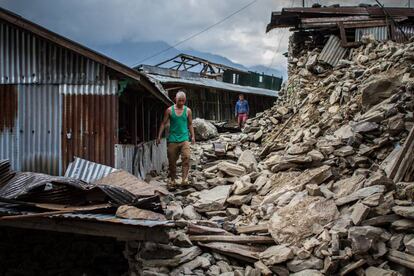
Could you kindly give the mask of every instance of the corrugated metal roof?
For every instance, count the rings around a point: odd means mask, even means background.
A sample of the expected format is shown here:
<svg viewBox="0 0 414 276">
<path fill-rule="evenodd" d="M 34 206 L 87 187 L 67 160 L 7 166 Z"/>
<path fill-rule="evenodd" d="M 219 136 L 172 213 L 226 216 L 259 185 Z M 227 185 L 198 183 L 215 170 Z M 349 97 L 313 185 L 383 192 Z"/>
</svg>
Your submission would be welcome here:
<svg viewBox="0 0 414 276">
<path fill-rule="evenodd" d="M 361 28 L 356 28 L 355 31 L 355 41 L 359 42 L 361 40 L 364 35 L 373 35 L 375 39 L 379 41 L 383 41 L 388 40 L 389 36 L 388 30 L 388 26 L 377 26 L 379 27 Z"/>
<path fill-rule="evenodd" d="M 125 219 L 114 216 L 116 215 L 106 214 L 96 214 L 82 213 L 84 214 L 78 213 L 68 213 L 64 214 L 53 215 L 49 217 L 56 218 L 70 218 L 84 220 L 90 220 L 104 222 L 113 223 L 117 223 L 131 225 L 148 227 L 163 226 L 174 226 L 174 223 L 171 221 L 161 221 L 141 220 Z"/>
<path fill-rule="evenodd" d="M 206 78 L 177 78 L 164 76 L 153 74 L 146 74 L 151 78 L 162 83 L 168 83 L 185 84 L 206 87 L 219 89 L 237 92 L 241 93 L 261 95 L 275 97 L 277 97 L 278 91 L 276 91 L 254 87 L 237 85 L 228 83 Z"/>
<path fill-rule="evenodd" d="M 340 59 L 341 59 L 345 56 L 347 49 L 346 49 L 341 46 L 341 42 L 339 38 L 335 35 L 331 35 L 321 52 L 318 58 L 319 60 L 331 65 L 333 67 L 337 65 Z"/>
<path fill-rule="evenodd" d="M 72 163 L 70 163 L 65 173 L 65 177 L 67 177 L 79 179 L 89 183 L 104 177 L 108 175 L 112 172 L 116 171 L 116 169 L 111 167 L 96 163 L 77 157 L 75 159 Z"/>
<path fill-rule="evenodd" d="M 15 199 L 33 193 L 40 192 L 38 193 L 44 192 L 46 197 L 52 200 L 60 200 L 69 198 L 75 195 L 74 190 L 85 191 L 85 192 L 91 190 L 94 186 L 76 179 L 53 176 L 38 173 L 24 172 L 19 172 L 3 186 L 0 189 L 0 196 L 9 199 Z M 10 172 L 3 172 L 8 174 Z M 68 189 L 65 187 L 71 187 Z"/>
<path fill-rule="evenodd" d="M 113 185 L 112 183 L 98 184 L 91 184 L 76 178 L 53 176 L 45 174 L 26 172 L 20 172 L 14 173 L 7 165 L 8 161 L 5 162 L 1 162 L 0 179 L 5 179 L 8 181 L 2 181 L 0 189 L 0 196 L 9 199 L 16 199 L 46 203 L 68 204 L 75 205 L 85 205 L 88 201 L 89 196 L 94 195 L 94 200 L 106 203 L 110 201 L 119 204 L 133 204 L 136 206 L 151 203 L 151 210 L 159 210 L 159 200 L 158 196 L 147 195 L 149 193 L 134 194 L 120 185 Z M 108 167 L 96 172 L 95 174 L 88 174 L 87 166 L 82 166 L 86 162 L 82 162 L 80 166 L 74 167 L 75 172 L 85 172 L 84 175 L 73 174 L 82 177 L 89 177 L 93 179 L 91 176 L 99 177 L 99 175 L 105 175 L 106 169 L 109 168 L 114 172 L 113 168 Z M 13 173 L 13 178 L 8 177 Z M 76 168 L 81 168 L 77 171 Z M 81 169 L 86 168 L 86 170 Z"/>
</svg>

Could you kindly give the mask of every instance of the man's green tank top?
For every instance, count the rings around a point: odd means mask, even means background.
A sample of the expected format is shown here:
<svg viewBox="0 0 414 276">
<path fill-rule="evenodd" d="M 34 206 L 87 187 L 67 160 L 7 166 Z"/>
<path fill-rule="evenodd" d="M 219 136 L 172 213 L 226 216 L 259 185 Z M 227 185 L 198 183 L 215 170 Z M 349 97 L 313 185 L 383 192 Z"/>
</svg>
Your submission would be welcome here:
<svg viewBox="0 0 414 276">
<path fill-rule="evenodd" d="M 187 106 L 184 106 L 184 108 L 183 113 L 179 116 L 175 113 L 175 109 L 174 104 L 171 109 L 170 126 L 168 141 L 168 142 L 173 143 L 180 143 L 185 141 L 189 141 L 188 119 L 187 118 Z"/>
</svg>

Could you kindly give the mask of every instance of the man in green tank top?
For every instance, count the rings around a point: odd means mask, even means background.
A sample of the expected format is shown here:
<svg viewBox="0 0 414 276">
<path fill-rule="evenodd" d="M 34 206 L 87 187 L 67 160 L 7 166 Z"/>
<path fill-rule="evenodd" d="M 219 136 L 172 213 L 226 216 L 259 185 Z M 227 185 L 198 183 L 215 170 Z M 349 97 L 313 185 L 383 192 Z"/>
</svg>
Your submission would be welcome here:
<svg viewBox="0 0 414 276">
<path fill-rule="evenodd" d="M 182 166 L 182 185 L 188 185 L 188 177 L 190 165 L 189 163 L 190 159 L 190 133 L 191 135 L 191 141 L 193 145 L 195 141 L 194 129 L 192 123 L 192 113 L 191 109 L 185 106 L 186 96 L 183 91 L 179 91 L 176 96 L 176 104 L 170 107 L 165 111 L 163 120 L 160 127 L 158 135 L 157 142 L 159 145 L 165 127 L 169 121 L 170 126 L 169 130 L 169 134 L 167 138 L 168 145 L 167 152 L 169 163 L 169 176 L 168 185 L 171 189 L 175 188 L 176 170 L 176 162 L 181 154 Z"/>
</svg>

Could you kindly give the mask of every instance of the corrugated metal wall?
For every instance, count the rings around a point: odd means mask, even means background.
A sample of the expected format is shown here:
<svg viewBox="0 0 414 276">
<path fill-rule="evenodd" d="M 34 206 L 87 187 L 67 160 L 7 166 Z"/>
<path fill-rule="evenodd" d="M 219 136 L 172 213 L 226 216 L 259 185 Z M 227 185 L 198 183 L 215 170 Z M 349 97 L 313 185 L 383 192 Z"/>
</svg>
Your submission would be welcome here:
<svg viewBox="0 0 414 276">
<path fill-rule="evenodd" d="M 14 116 L 13 125 L 3 123 L 0 129 L 0 159 L 10 159 L 13 169 L 25 171 L 34 171 L 54 174 L 58 174 L 61 172 L 60 168 L 61 144 L 60 140 L 61 136 L 61 104 L 57 85 L 0 85 L 0 102 L 1 106 L 0 117 L 4 119 L 4 114 L 8 113 L 7 117 Z"/>
<path fill-rule="evenodd" d="M 52 84 L 60 84 L 64 83 L 77 84 L 99 83 L 103 84 L 107 77 L 105 66 L 80 55 L 39 38 L 32 34 L 18 29 L 4 23 L 0 22 L 0 84 L 27 84 L 31 83 Z"/>
<path fill-rule="evenodd" d="M 59 87 L 56 85 L 18 85 L 19 101 L 19 143 L 20 165 L 20 170 L 42 172 L 52 174 L 61 174 L 61 117 L 62 111 L 61 104 L 61 100 L 58 93 Z"/>
<path fill-rule="evenodd" d="M 116 94 L 118 83 L 110 80 L 109 73 L 105 66 L 78 54 L 37 37 L 31 33 L 16 28 L 0 21 L 0 158 L 10 159 L 14 169 L 43 172 L 53 174 L 62 174 L 63 170 L 75 155 L 104 164 L 113 165 L 114 159 L 114 146 L 117 142 L 118 103 Z"/>
<path fill-rule="evenodd" d="M 366 35 L 373 35 L 376 40 L 380 41 L 384 41 L 389 39 L 389 37 L 388 26 L 377 26 L 379 27 L 361 28 L 356 28 L 355 31 L 355 41 L 359 42 L 365 34 Z"/>
<path fill-rule="evenodd" d="M 72 85 L 65 85 L 61 86 L 61 92 L 63 96 L 63 123 L 62 132 L 63 166 L 64 168 L 72 161 L 74 156 L 110 166 L 114 164 L 114 146 L 118 140 L 118 109 L 117 82 L 110 82 L 104 86 Z"/>
<path fill-rule="evenodd" d="M 399 28 L 395 27 L 394 30 L 396 38 L 395 40 L 400 43 L 406 42 L 406 37 L 410 38 L 414 36 L 414 26 L 412 25 L 402 25 L 400 27 L 404 33 L 404 35 Z"/>
</svg>

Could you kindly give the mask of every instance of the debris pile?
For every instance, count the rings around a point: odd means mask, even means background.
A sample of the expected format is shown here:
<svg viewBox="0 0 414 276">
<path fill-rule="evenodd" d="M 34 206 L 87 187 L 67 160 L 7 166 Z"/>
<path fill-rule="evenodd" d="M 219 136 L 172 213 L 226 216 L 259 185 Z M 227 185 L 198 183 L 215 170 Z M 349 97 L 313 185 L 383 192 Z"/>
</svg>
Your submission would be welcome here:
<svg viewBox="0 0 414 276">
<path fill-rule="evenodd" d="M 11 196 L 6 191 L 13 191 L 23 174 L 9 175 L 7 165 L 0 167 L 0 182 L 8 183 L 0 186 L 0 195 L 9 200 L 34 201 L 36 195 L 49 196 L 47 187 L 74 187 L 83 190 L 95 189 L 101 197 L 100 204 L 107 203 L 117 207 L 116 216 L 129 221 L 144 220 L 171 222 L 175 226 L 168 229 L 168 244 L 146 239 L 127 242 L 124 254 L 128 261 L 131 275 L 223 275 L 227 276 L 280 275 L 411 275 L 414 268 L 414 169 L 413 165 L 414 153 L 414 43 L 377 42 L 371 37 L 363 37 L 364 44 L 351 50 L 347 58 L 340 61 L 334 69 L 318 60 L 319 49 L 301 53 L 299 58 L 289 58 L 289 79 L 280 93 L 281 97 L 275 106 L 248 120 L 243 133 L 217 135 L 213 128 L 201 121 L 199 126 L 213 130 L 204 139 L 216 138 L 193 146 L 191 178 L 192 185 L 180 187 L 169 193 L 159 183 L 165 183 L 166 175 L 152 177 L 149 185 L 122 171 L 116 171 L 93 183 L 88 184 L 73 180 L 46 177 L 43 185 L 39 174 L 25 190 L 25 195 Z"/>
<path fill-rule="evenodd" d="M 366 36 L 363 45 L 351 51 L 348 59 L 341 60 L 338 66 L 332 69 L 317 61 L 318 51 L 303 52 L 301 58 L 289 60 L 290 78 L 283 88 L 279 102 L 273 107 L 249 120 L 242 134 L 226 134 L 211 142 L 198 145 L 194 152 L 196 158 L 193 173 L 193 186 L 183 187 L 164 199 L 167 218 L 175 220 L 183 229 L 170 232 L 171 245 L 141 244 L 129 243 L 126 252 L 131 262 L 138 260 L 141 269 L 149 275 L 183 275 L 323 275 L 355 273 L 359 275 L 409 275 L 414 266 L 414 237 L 411 233 L 414 225 L 412 150 L 414 115 L 414 84 L 413 77 L 414 43 L 400 44 L 392 42 L 378 42 Z"/>
</svg>

